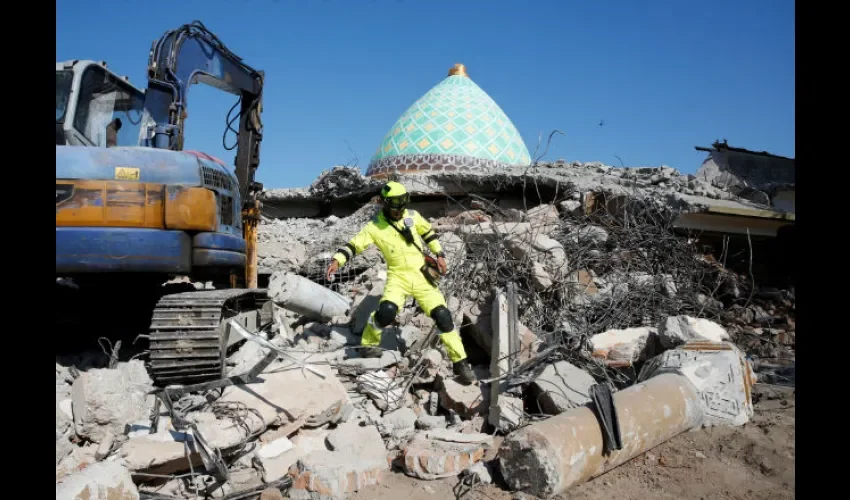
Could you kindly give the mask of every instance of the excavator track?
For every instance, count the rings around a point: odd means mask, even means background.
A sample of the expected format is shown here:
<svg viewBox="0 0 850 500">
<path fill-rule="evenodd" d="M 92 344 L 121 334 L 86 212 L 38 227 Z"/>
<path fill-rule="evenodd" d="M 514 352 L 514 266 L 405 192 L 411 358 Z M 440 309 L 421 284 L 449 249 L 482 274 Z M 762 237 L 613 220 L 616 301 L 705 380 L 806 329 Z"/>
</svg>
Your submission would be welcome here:
<svg viewBox="0 0 850 500">
<path fill-rule="evenodd" d="M 149 347 L 150 355 L 148 370 L 156 386 L 199 383 L 224 377 L 226 370 L 227 340 L 222 321 L 241 313 L 260 309 L 268 299 L 264 289 L 224 289 L 182 292 L 166 295 L 160 298 L 153 312 L 149 334 Z"/>
</svg>

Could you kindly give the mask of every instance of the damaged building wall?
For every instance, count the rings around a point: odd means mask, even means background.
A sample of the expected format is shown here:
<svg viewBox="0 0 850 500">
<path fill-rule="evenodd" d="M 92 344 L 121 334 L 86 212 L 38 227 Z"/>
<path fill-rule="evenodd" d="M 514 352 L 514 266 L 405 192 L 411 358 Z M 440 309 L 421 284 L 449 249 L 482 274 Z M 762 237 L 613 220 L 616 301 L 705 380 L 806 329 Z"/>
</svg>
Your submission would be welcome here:
<svg viewBox="0 0 850 500">
<path fill-rule="evenodd" d="M 741 197 L 785 211 L 794 212 L 795 159 L 783 157 L 764 152 L 758 152 L 729 146 L 724 142 L 715 142 L 711 148 L 698 147 L 694 149 L 710 153 L 697 171 L 697 177 L 714 185 L 731 191 Z"/>
</svg>

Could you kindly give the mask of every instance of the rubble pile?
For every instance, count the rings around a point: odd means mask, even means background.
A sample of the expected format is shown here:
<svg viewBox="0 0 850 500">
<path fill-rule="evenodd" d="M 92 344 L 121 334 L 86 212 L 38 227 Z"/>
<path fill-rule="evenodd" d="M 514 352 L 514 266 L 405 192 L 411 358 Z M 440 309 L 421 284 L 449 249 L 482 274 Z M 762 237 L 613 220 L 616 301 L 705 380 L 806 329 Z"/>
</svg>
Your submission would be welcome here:
<svg viewBox="0 0 850 500">
<path fill-rule="evenodd" d="M 670 169 L 613 169 L 597 163 L 535 167 L 535 181 L 555 179 L 559 194 L 552 202 L 510 207 L 468 191 L 462 200 L 445 190 L 440 214 L 428 217 L 446 251 L 449 270 L 441 284 L 479 381 L 471 386 L 458 383 L 432 321 L 410 300 L 383 334 L 381 358 L 360 358 L 358 344 L 368 316 L 377 306 L 387 277 L 383 259 L 375 247 L 351 260 L 330 284 L 323 277 L 332 253 L 372 217 L 379 206 L 367 202 L 345 217 L 264 219 L 260 227 L 260 268 L 272 273 L 269 285 L 274 321 L 260 332 L 246 332 L 247 341 L 229 357 L 229 376 L 259 373 L 218 387 L 153 389 L 138 360 L 80 372 L 57 365 L 57 498 L 67 498 L 94 480 L 95 466 L 108 463 L 111 479 L 93 487 L 132 489 L 125 498 L 270 498 L 282 491 L 292 499 L 340 499 L 379 482 L 393 470 L 421 480 L 474 476 L 477 485 L 502 478 L 506 487 L 547 498 L 602 473 L 681 432 L 704 425 L 743 425 L 752 414 L 752 389 L 759 363 L 794 360 L 794 289 L 765 289 L 719 264 L 724 256 L 704 255 L 693 240 L 674 231 L 673 222 L 690 195 L 734 199 L 725 191 Z M 340 167 L 329 172 L 296 196 L 328 199 L 369 193 L 378 183 Z M 601 184 L 616 203 L 591 204 L 587 193 Z M 490 176 L 489 182 L 515 182 L 509 173 Z M 437 186 L 450 174 L 433 174 L 426 185 Z M 454 174 L 459 185 L 475 175 Z M 616 414 L 635 416 L 618 422 Z"/>
</svg>

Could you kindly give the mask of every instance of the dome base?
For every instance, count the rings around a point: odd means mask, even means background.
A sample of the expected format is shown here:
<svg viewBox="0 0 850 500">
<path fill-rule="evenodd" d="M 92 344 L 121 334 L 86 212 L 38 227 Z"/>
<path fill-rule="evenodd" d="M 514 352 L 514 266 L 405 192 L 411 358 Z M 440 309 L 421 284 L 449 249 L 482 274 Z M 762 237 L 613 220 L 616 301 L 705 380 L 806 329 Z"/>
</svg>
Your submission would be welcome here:
<svg viewBox="0 0 850 500">
<path fill-rule="evenodd" d="M 477 172 L 486 173 L 516 166 L 495 160 L 462 155 L 436 154 L 414 154 L 412 155 L 401 155 L 385 157 L 379 160 L 372 161 L 367 169 L 366 176 L 373 177 L 383 177 L 395 173 L 458 172 Z"/>
</svg>

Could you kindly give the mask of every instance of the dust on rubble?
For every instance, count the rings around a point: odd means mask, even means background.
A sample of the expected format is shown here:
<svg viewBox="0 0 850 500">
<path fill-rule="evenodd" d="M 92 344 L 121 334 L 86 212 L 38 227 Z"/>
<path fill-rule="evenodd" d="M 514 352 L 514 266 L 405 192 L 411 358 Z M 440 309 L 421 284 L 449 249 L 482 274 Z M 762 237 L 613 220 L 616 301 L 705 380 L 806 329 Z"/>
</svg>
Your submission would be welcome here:
<svg viewBox="0 0 850 500">
<path fill-rule="evenodd" d="M 795 416 L 794 399 L 792 395 L 789 399 L 767 401 L 757 404 L 753 419 L 746 426 L 739 428 L 722 427 L 697 430 L 677 437 L 615 469 L 554 498 L 560 500 L 609 500 L 613 498 L 625 500 L 662 500 L 675 499 L 692 500 L 715 499 L 742 500 L 795 499 Z M 469 500 L 533 500 L 534 496 L 506 491 L 497 485 L 482 485 L 470 489 L 454 478 L 423 482 L 399 473 L 388 474 L 381 484 L 367 488 L 350 497 L 354 500 L 389 500 L 400 498 L 411 500 L 431 500 L 435 498 L 456 498 L 456 493 L 466 492 L 462 498 Z"/>
<path fill-rule="evenodd" d="M 726 190 L 667 168 L 615 169 L 597 163 L 533 167 L 529 177 L 507 174 L 414 175 L 407 179 L 414 194 L 433 197 L 420 206 L 446 249 L 449 271 L 440 284 L 479 383 L 467 386 L 456 381 L 444 346 L 437 339 L 433 321 L 410 299 L 381 337 L 382 357 L 362 358 L 359 341 L 369 315 L 377 306 L 388 278 L 381 254 L 374 248 L 350 260 L 332 283 L 323 275 L 333 252 L 373 215 L 378 206 L 366 202 L 376 183 L 347 168 L 328 171 L 308 189 L 265 193 L 269 207 L 260 227 L 260 268 L 269 278 L 270 321 L 243 335 L 246 340 L 227 353 L 227 376 L 243 375 L 259 366 L 261 380 L 171 395 L 152 385 L 136 343 L 104 346 L 93 354 L 56 358 L 56 490 L 71 499 L 78 487 L 114 487 L 98 470 L 113 470 L 123 479 L 130 498 L 172 499 L 271 496 L 274 490 L 294 499 L 532 498 L 530 490 L 553 492 L 555 498 L 599 499 L 724 498 L 736 499 L 794 498 L 795 297 L 793 284 L 739 256 L 753 248 L 683 233 L 674 224 L 683 211 L 713 200 L 744 203 Z M 635 401 L 628 395 L 672 377 L 686 396 L 651 407 L 681 431 L 606 473 L 585 463 L 588 482 L 571 483 L 557 467 L 525 459 L 522 434 L 557 421 L 567 431 L 536 443 L 557 455 L 570 429 L 566 421 L 591 407 Z M 530 178 L 550 196 L 528 205 L 515 189 Z M 351 211 L 320 218 L 311 202 L 350 201 Z M 599 430 L 616 422 L 602 418 L 588 421 L 579 438 L 604 435 Z M 592 442 L 589 463 L 598 465 L 606 441 Z M 743 240 L 763 255 L 773 244 Z"/>
</svg>

